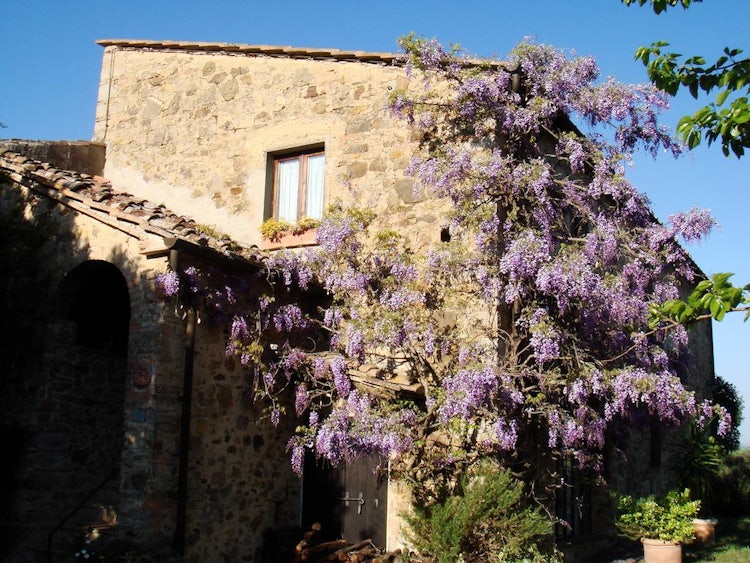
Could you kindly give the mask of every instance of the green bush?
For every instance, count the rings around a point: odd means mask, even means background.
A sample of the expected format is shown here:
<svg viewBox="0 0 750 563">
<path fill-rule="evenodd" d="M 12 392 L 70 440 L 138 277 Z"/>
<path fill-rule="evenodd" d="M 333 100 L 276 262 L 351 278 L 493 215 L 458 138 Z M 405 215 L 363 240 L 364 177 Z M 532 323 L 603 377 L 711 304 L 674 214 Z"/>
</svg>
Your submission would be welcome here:
<svg viewBox="0 0 750 563">
<path fill-rule="evenodd" d="M 713 485 L 714 504 L 716 515 L 737 517 L 738 516 L 750 516 L 750 450 L 745 449 L 727 455 L 723 458 L 716 478 Z"/>
<path fill-rule="evenodd" d="M 427 508 L 419 508 L 405 518 L 409 527 L 409 539 L 418 551 L 433 556 L 439 563 L 472 562 L 547 562 L 559 559 L 552 540 L 552 523 L 539 509 L 528 506 L 523 493 L 523 484 L 514 478 L 509 471 L 486 466 L 461 481 L 461 494 L 448 497 L 445 501 Z"/>
<path fill-rule="evenodd" d="M 690 491 L 686 488 L 683 492 L 671 491 L 664 497 L 649 496 L 635 499 L 629 496 L 623 496 L 619 498 L 617 527 L 625 535 L 634 539 L 648 538 L 681 543 L 690 542 L 694 537 L 694 529 L 692 520 L 697 517 L 700 507 L 700 500 L 690 500 Z"/>
<path fill-rule="evenodd" d="M 732 427 L 727 435 L 723 436 L 716 435 L 716 440 L 725 450 L 730 452 L 738 450 L 740 446 L 740 425 L 743 419 L 743 400 L 741 396 L 737 391 L 736 386 L 717 375 L 714 379 L 711 385 L 712 398 L 715 403 L 722 406 L 727 409 L 732 418 Z M 712 421 L 712 429 L 715 433 L 716 427 L 716 421 Z"/>
</svg>

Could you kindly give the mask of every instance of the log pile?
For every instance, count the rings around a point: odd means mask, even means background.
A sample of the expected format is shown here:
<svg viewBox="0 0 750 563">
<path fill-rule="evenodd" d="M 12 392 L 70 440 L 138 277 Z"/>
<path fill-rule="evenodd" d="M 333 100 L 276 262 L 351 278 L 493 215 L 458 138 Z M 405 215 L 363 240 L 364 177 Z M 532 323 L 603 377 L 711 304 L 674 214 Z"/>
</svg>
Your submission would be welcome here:
<svg viewBox="0 0 750 563">
<path fill-rule="evenodd" d="M 411 563 L 420 563 L 421 559 L 415 559 L 413 553 L 403 552 L 399 549 L 388 553 L 377 547 L 370 539 L 354 543 L 343 539 L 324 541 L 317 541 L 316 537 L 320 536 L 321 527 L 320 523 L 314 523 L 304 535 L 302 540 L 296 545 L 294 563 L 318 563 L 339 562 L 362 563 L 401 563 L 407 561 Z"/>
</svg>

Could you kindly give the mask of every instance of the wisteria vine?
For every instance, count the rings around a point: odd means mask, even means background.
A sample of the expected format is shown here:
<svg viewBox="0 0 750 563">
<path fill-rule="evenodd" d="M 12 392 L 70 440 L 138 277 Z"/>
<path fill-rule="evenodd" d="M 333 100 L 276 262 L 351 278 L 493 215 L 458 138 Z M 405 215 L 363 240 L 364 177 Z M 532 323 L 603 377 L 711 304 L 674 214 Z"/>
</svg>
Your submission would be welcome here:
<svg viewBox="0 0 750 563">
<path fill-rule="evenodd" d="M 524 40 L 504 63 L 477 61 L 459 50 L 411 36 L 401 40 L 413 89 L 390 93 L 390 112 L 420 133 L 424 143 L 409 168 L 418 195 L 445 200 L 451 239 L 420 253 L 381 219 L 366 211 L 334 204 L 317 229 L 318 246 L 295 252 L 279 251 L 266 258 L 268 292 L 250 295 L 240 284 L 202 280 L 232 319 L 227 351 L 255 373 L 255 395 L 267 402 L 273 423 L 284 413 L 299 418 L 298 432 L 287 442 L 294 470 L 301 473 L 305 451 L 336 464 L 359 456 L 377 454 L 416 482 L 424 483 L 489 455 L 514 463 L 534 451 L 535 460 L 573 456 L 579 466 L 600 470 L 613 424 L 651 417 L 672 424 L 718 417 L 722 433 L 731 422 L 725 409 L 700 400 L 682 383 L 675 366 L 687 353 L 687 331 L 678 324 L 668 334 L 648 329 L 649 305 L 678 297 L 680 285 L 694 282 L 697 270 L 679 244 L 702 239 L 714 224 L 707 212 L 693 210 L 661 224 L 652 215 L 646 198 L 625 179 L 625 168 L 635 150 L 679 154 L 680 148 L 656 120 L 667 98 L 651 86 L 628 86 L 600 78 L 592 58 L 569 56 L 559 50 Z M 197 291 L 197 272 L 169 273 L 160 278 L 167 295 Z M 322 289 L 313 307 L 305 293 L 314 287 Z M 294 406 L 282 404 L 285 390 L 293 391 Z M 369 372 L 369 388 L 355 374 Z"/>
</svg>

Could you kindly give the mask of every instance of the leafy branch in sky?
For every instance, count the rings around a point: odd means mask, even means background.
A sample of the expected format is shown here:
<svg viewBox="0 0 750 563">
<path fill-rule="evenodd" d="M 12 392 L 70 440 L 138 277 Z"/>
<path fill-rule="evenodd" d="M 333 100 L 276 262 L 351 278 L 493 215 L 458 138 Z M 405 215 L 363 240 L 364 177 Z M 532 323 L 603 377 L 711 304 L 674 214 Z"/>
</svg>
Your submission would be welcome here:
<svg viewBox="0 0 750 563">
<path fill-rule="evenodd" d="M 650 3 L 655 13 L 659 14 L 667 10 L 668 7 L 674 7 L 680 5 L 685 9 L 689 7 L 692 1 L 699 2 L 703 0 L 621 0 L 625 5 L 629 6 L 632 4 L 637 4 L 640 6 Z"/>
<path fill-rule="evenodd" d="M 724 47 L 722 55 L 709 64 L 703 56 L 693 56 L 686 58 L 681 54 L 664 50 L 670 44 L 664 41 L 657 41 L 648 46 L 639 47 L 634 57 L 643 63 L 653 84 L 673 96 L 681 89 L 687 89 L 696 100 L 701 93 L 710 94 L 716 92 L 716 99 L 692 114 L 682 117 L 677 127 L 678 136 L 692 149 L 705 141 L 709 146 L 719 139 L 724 154 L 728 157 L 732 153 L 739 158 L 750 145 L 750 105 L 747 98 L 750 93 L 750 59 L 741 57 L 742 49 Z M 636 2 L 641 6 L 649 2 L 657 15 L 669 8 L 681 5 L 685 9 L 691 5 L 691 0 L 621 0 L 626 6 Z"/>
<path fill-rule="evenodd" d="M 651 308 L 649 322 L 651 328 L 667 327 L 677 324 L 688 325 L 701 320 L 713 318 L 720 322 L 728 312 L 745 312 L 745 322 L 750 318 L 750 284 L 741 288 L 730 284 L 729 279 L 733 274 L 727 273 L 713 274 L 711 279 L 700 281 L 686 300 L 670 300 Z"/>
<path fill-rule="evenodd" d="M 738 157 L 743 156 L 745 148 L 750 147 L 750 106 L 747 95 L 750 91 L 750 58 L 738 58 L 743 50 L 724 48 L 723 54 L 710 66 L 702 56 L 694 56 L 680 62 L 681 54 L 661 51 L 670 44 L 658 40 L 649 46 L 639 47 L 634 57 L 646 66 L 649 78 L 657 87 L 674 96 L 682 86 L 687 89 L 696 100 L 700 93 L 718 92 L 714 101 L 703 107 L 693 114 L 682 117 L 677 126 L 678 136 L 691 148 L 695 148 L 705 139 L 708 145 L 720 139 L 723 153 L 727 156 L 732 152 Z"/>
<path fill-rule="evenodd" d="M 750 147 L 750 105 L 747 98 L 750 93 L 750 58 L 741 58 L 742 50 L 725 47 L 721 56 L 712 64 L 708 64 L 703 56 L 695 56 L 682 60 L 684 55 L 662 50 L 670 44 L 663 41 L 657 41 L 648 46 L 642 46 L 635 52 L 635 58 L 646 66 L 648 77 L 656 87 L 673 96 L 681 89 L 687 89 L 696 100 L 701 93 L 718 92 L 715 101 L 680 119 L 677 126 L 678 137 L 691 149 L 701 144 L 704 138 L 708 146 L 720 139 L 722 151 L 726 157 L 732 152 L 738 158 L 743 157 L 745 148 Z M 674 324 L 690 324 L 699 320 L 712 318 L 721 322 L 727 312 L 749 310 L 738 305 L 747 304 L 750 285 L 742 287 L 734 286 L 728 281 L 732 274 L 722 273 L 700 283 L 686 300 L 670 300 L 651 310 L 650 322 L 653 327 Z M 698 0 L 620 0 L 627 6 L 636 3 L 640 6 L 649 3 L 657 15 L 672 7 L 681 6 L 685 9 Z"/>
</svg>

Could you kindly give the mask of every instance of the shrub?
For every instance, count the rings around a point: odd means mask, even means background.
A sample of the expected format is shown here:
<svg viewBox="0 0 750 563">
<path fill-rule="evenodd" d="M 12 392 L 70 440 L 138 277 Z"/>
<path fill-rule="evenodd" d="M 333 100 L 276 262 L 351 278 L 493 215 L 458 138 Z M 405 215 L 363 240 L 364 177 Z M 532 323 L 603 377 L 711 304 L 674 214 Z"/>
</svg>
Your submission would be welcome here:
<svg viewBox="0 0 750 563">
<path fill-rule="evenodd" d="M 724 516 L 750 516 L 750 449 L 731 453 L 723 458 L 713 488 L 714 498 L 717 514 Z"/>
<path fill-rule="evenodd" d="M 296 235 L 302 234 L 312 229 L 316 229 L 320 224 L 320 220 L 312 218 L 304 217 L 298 220 L 292 229 L 292 233 Z"/>
<path fill-rule="evenodd" d="M 620 497 L 618 504 L 618 515 L 617 526 L 620 531 L 633 539 L 649 538 L 679 543 L 685 543 L 691 541 L 694 537 L 694 529 L 692 521 L 698 514 L 700 507 L 700 500 L 690 500 L 690 491 L 686 488 L 683 492 L 671 491 L 664 497 L 651 496 L 634 499 L 629 496 Z"/>
<path fill-rule="evenodd" d="M 715 403 L 722 406 L 727 409 L 732 418 L 732 427 L 726 435 L 722 436 L 716 436 L 716 441 L 728 451 L 734 451 L 739 449 L 740 445 L 740 427 L 743 417 L 743 400 L 737 391 L 736 386 L 717 375 L 712 384 L 712 398 Z"/>
<path fill-rule="evenodd" d="M 522 483 L 511 476 L 510 471 L 485 466 L 472 475 L 463 478 L 460 489 L 462 493 L 448 497 L 445 501 L 427 508 L 418 508 L 406 518 L 409 528 L 409 539 L 417 550 L 433 556 L 440 563 L 454 563 L 458 561 L 552 561 L 559 557 L 552 543 L 552 523 L 539 509 L 528 506 L 524 499 Z"/>
<path fill-rule="evenodd" d="M 263 223 L 260 228 L 261 235 L 263 239 L 273 242 L 279 242 L 285 236 L 290 234 L 295 235 L 299 235 L 316 228 L 320 225 L 320 221 L 316 219 L 304 217 L 293 223 L 282 219 L 270 218 Z"/>
</svg>

